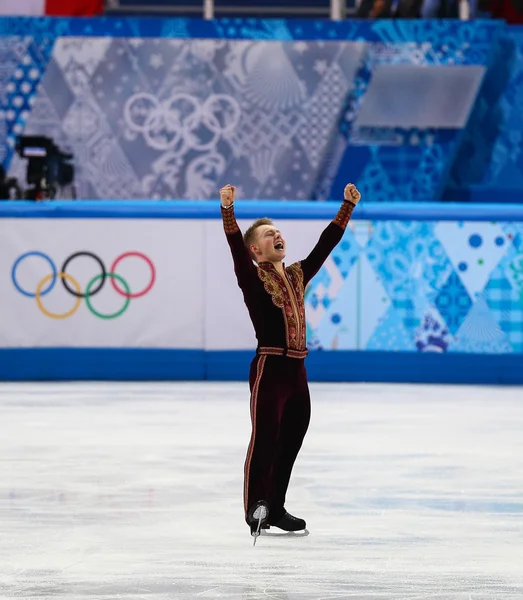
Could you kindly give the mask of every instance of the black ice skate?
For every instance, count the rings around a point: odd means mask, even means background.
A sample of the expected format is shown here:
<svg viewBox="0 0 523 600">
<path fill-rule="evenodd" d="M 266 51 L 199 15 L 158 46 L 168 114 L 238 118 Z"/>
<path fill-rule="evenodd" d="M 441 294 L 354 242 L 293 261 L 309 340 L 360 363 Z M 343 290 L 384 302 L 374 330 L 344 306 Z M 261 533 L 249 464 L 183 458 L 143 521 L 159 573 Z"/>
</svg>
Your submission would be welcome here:
<svg viewBox="0 0 523 600">
<path fill-rule="evenodd" d="M 292 532 L 304 530 L 306 529 L 306 523 L 303 519 L 295 517 L 287 512 L 285 512 L 283 516 L 276 522 L 270 524 L 271 528 L 273 526 L 288 532 Z"/>
<path fill-rule="evenodd" d="M 268 504 L 264 501 L 259 501 L 248 511 L 247 521 L 250 527 L 251 533 L 254 538 L 253 547 L 256 543 L 256 540 L 259 535 L 262 528 L 266 528 L 267 521 L 269 514 Z"/>
</svg>

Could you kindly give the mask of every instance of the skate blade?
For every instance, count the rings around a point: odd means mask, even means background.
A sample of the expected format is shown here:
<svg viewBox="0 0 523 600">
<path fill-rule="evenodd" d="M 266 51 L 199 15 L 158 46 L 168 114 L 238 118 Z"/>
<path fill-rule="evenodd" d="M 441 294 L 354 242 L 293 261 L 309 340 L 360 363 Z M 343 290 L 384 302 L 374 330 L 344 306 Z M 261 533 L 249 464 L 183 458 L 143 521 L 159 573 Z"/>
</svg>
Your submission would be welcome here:
<svg viewBox="0 0 523 600">
<path fill-rule="evenodd" d="M 258 537 L 259 537 L 261 532 L 262 522 L 265 518 L 266 520 L 267 515 L 266 511 L 261 511 L 258 509 L 254 514 L 254 516 L 256 516 L 256 512 L 258 512 L 258 523 L 257 530 L 254 532 L 252 534 L 254 538 L 253 545 L 254 547 L 256 545 L 256 541 Z"/>
<path fill-rule="evenodd" d="M 268 517 L 268 509 L 262 505 L 257 507 L 253 514 L 253 518 L 258 520 L 257 528 L 255 532 L 251 531 L 251 535 L 254 537 L 253 546 L 255 546 L 257 539 L 260 535 L 262 527 L 266 524 L 266 521 Z"/>
<path fill-rule="evenodd" d="M 261 524 L 261 519 L 259 523 L 258 522 L 258 527 L 256 531 L 251 534 L 254 538 L 253 543 L 253 548 L 256 544 L 257 538 L 260 536 L 261 532 L 260 528 Z"/>
<path fill-rule="evenodd" d="M 292 531 L 288 532 L 280 530 L 276 530 L 276 528 L 269 531 L 267 530 L 262 530 L 259 534 L 265 537 L 306 537 L 310 535 L 310 533 L 308 529 L 301 530 L 297 531 Z"/>
</svg>

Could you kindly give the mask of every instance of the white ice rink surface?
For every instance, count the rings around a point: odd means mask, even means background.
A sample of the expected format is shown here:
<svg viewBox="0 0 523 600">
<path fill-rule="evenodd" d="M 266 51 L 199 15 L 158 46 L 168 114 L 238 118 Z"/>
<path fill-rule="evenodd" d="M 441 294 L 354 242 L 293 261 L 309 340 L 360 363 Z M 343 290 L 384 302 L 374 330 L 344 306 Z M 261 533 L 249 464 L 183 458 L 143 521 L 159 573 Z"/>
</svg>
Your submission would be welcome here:
<svg viewBox="0 0 523 600">
<path fill-rule="evenodd" d="M 311 385 L 313 401 L 312 423 L 293 475 L 287 501 L 288 511 L 307 520 L 310 536 L 268 534 L 260 537 L 255 548 L 243 519 L 242 499 L 243 465 L 250 432 L 247 385 L 238 383 L 110 384 L 0 384 L 0 598 L 71 600 L 148 600 L 208 598 L 302 600 L 316 599 L 415 600 L 523 600 L 523 388 L 323 384 Z"/>
</svg>

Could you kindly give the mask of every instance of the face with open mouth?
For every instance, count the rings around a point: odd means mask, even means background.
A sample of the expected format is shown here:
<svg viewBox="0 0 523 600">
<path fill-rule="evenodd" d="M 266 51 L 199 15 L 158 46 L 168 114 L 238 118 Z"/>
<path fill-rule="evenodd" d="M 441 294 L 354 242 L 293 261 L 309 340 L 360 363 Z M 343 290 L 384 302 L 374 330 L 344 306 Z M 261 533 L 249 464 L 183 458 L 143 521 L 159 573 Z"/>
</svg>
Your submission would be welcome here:
<svg viewBox="0 0 523 600">
<path fill-rule="evenodd" d="M 275 262 L 283 260 L 286 254 L 286 244 L 279 230 L 274 225 L 262 225 L 257 230 L 257 234 L 255 244 L 253 244 L 254 249 L 258 262 L 268 261 Z"/>
</svg>

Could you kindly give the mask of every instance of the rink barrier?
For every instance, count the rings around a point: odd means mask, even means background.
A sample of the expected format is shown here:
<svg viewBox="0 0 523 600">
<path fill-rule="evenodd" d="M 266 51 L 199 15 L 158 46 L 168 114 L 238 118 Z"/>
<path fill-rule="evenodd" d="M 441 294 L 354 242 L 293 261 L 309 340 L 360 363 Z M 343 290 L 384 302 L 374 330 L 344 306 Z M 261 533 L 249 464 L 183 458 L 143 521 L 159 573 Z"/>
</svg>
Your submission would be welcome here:
<svg viewBox="0 0 523 600">
<path fill-rule="evenodd" d="M 160 349 L 55 348 L 27 348 L 21 349 L 0 349 L 0 381 L 171 381 L 203 380 L 218 381 L 247 381 L 250 363 L 254 356 L 254 351 L 219 351 Z M 476 384 L 523 384 L 523 358 L 519 355 L 452 354 L 395 352 L 348 351 L 312 351 L 306 359 L 306 366 L 310 382 L 379 382 L 402 383 Z"/>
<path fill-rule="evenodd" d="M 254 355 L 253 350 L 212 350 L 176 348 L 13 347 L 0 349 L 0 380 L 15 381 L 127 380 L 132 381 L 161 380 L 247 380 L 250 362 Z M 519 354 L 490 354 L 393 352 L 341 350 L 335 351 L 310 351 L 306 363 L 310 381 L 352 381 L 387 382 L 509 384 L 523 384 L 523 356 Z M 0 219 L 220 219 L 219 202 L 178 201 L 174 202 L 158 201 L 72 201 L 40 203 L 24 202 L 0 202 Z M 393 203 L 387 204 L 360 205 L 354 213 L 353 220 L 505 221 L 523 222 L 523 205 Z M 339 208 L 339 202 L 278 202 L 245 201 L 237 203 L 236 212 L 239 219 L 251 219 L 266 213 L 276 219 L 331 219 Z"/>
<path fill-rule="evenodd" d="M 53 218 L 140 219 L 220 219 L 219 201 L 176 201 L 117 201 L 83 201 L 61 201 L 36 203 L 23 201 L 9 202 L 0 202 L 0 218 Z M 523 205 L 504 204 L 430 203 L 396 202 L 392 203 L 360 203 L 351 220 L 367 220 L 466 221 L 523 221 Z M 235 213 L 238 218 L 252 219 L 259 218 L 260 214 L 268 213 L 273 219 L 332 219 L 339 208 L 340 200 L 324 202 L 239 200 L 235 205 Z"/>
</svg>

